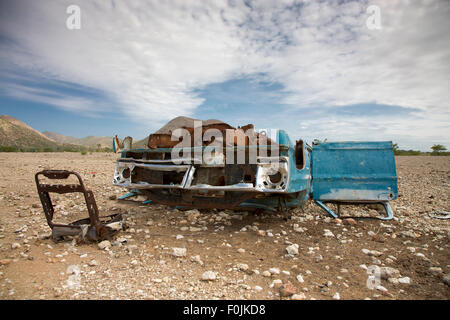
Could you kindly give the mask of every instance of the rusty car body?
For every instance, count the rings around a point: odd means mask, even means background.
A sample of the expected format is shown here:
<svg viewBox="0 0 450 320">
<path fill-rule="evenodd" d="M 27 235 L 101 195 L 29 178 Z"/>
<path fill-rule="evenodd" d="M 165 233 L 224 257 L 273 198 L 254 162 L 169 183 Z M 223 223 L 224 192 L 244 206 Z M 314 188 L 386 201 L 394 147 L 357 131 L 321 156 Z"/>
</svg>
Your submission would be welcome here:
<svg viewBox="0 0 450 320">
<path fill-rule="evenodd" d="M 392 142 L 324 142 L 314 141 L 311 146 L 300 139 L 293 144 L 285 130 L 276 130 L 270 134 L 265 130 L 255 131 L 253 125 L 235 128 L 223 123 L 214 123 L 196 130 L 202 136 L 210 129 L 222 134 L 223 139 L 220 144 L 213 145 L 218 139 L 203 136 L 196 144 L 194 137 L 196 129 L 191 126 L 184 126 L 184 138 L 189 142 L 187 146 L 180 143 L 181 139 L 173 138 L 173 131 L 149 135 L 148 146 L 141 148 L 132 148 L 130 142 L 121 149 L 118 137 L 113 141 L 114 150 L 121 154 L 116 163 L 113 181 L 115 186 L 128 188 L 129 192 L 122 199 L 138 194 L 147 196 L 146 204 L 152 202 L 171 206 L 226 209 L 251 208 L 272 211 L 283 211 L 288 208 L 303 207 L 308 199 L 312 200 L 334 218 L 339 217 L 340 205 L 353 204 L 380 204 L 385 208 L 386 216 L 380 219 L 392 219 L 393 213 L 387 201 L 397 198 L 397 180 Z M 332 210 L 327 203 L 337 204 L 338 212 Z M 174 154 L 183 154 L 182 162 L 174 158 Z M 229 157 L 234 159 L 241 158 L 240 162 L 227 161 Z M 251 162 L 252 154 L 256 160 Z"/>
</svg>

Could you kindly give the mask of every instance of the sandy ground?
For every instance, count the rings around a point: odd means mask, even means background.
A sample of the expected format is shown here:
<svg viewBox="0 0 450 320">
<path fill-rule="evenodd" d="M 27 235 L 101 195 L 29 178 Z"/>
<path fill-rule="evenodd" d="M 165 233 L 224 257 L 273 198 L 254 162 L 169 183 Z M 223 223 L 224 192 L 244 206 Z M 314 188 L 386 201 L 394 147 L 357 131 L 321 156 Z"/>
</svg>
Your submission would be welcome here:
<svg viewBox="0 0 450 320">
<path fill-rule="evenodd" d="M 376 220 L 357 220 L 355 225 L 348 224 L 349 220 L 333 220 L 311 202 L 307 206 L 305 212 L 297 209 L 291 211 L 292 219 L 286 221 L 280 215 L 213 210 L 184 212 L 166 206 L 154 205 L 143 206 L 140 202 L 110 200 L 126 192 L 111 185 L 116 154 L 32 153 L 0 153 L 0 299 L 363 299 L 450 299 L 450 282 L 449 220 L 432 218 L 427 215 L 436 211 L 450 211 L 450 157 L 396 157 L 400 197 L 391 203 L 397 219 L 387 222 Z M 56 243 L 46 237 L 50 234 L 36 190 L 33 174 L 43 169 L 67 169 L 80 172 L 87 186 L 94 191 L 101 214 L 122 213 L 129 228 L 119 233 L 109 249 L 100 249 L 96 243 L 80 244 L 70 240 Z M 87 216 L 83 199 L 72 195 L 53 197 L 57 205 L 56 220 L 68 222 Z M 345 207 L 342 215 L 377 215 L 375 208 Z M 382 278 L 367 278 L 374 265 L 382 269 Z M 298 244 L 298 254 L 288 255 L 286 248 L 293 244 Z M 201 275 L 211 270 L 216 280 L 203 281 Z M 175 257 L 173 248 L 184 248 L 186 256 Z"/>
</svg>

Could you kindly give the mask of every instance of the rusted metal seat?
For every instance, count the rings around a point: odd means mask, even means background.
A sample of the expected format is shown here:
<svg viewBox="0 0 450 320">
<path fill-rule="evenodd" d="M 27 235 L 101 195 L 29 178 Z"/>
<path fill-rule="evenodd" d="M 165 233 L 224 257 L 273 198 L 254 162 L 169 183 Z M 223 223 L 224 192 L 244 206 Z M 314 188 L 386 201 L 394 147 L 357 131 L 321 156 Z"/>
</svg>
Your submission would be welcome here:
<svg viewBox="0 0 450 320">
<path fill-rule="evenodd" d="M 80 175 L 76 172 L 64 170 L 43 170 L 35 174 L 35 179 L 38 192 L 48 224 L 52 230 L 52 237 L 55 241 L 59 240 L 65 236 L 80 236 L 85 240 L 96 241 L 110 238 L 115 232 L 123 228 L 122 219 L 121 215 L 117 214 L 100 217 L 93 192 L 86 189 Z M 66 225 L 53 223 L 53 220 L 55 211 L 49 193 L 54 193 L 63 194 L 81 192 L 84 196 L 88 211 L 89 218 L 79 220 Z M 43 176 L 49 179 L 56 180 L 62 180 L 67 179 L 73 174 L 78 180 L 79 184 L 68 184 L 64 185 L 58 184 L 41 184 L 39 178 Z"/>
</svg>

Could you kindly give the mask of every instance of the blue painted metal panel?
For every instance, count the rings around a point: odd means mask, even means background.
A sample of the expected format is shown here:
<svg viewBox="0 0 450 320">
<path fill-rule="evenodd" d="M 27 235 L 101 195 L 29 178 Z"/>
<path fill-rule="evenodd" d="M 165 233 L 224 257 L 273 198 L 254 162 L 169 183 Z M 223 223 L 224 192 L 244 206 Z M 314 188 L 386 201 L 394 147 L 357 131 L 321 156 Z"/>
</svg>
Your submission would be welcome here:
<svg viewBox="0 0 450 320">
<path fill-rule="evenodd" d="M 313 146 L 312 155 L 312 178 L 313 199 L 324 201 L 386 201 L 395 199 L 397 196 L 397 180 L 394 156 L 392 142 L 327 142 Z"/>
<path fill-rule="evenodd" d="M 304 158 L 305 166 L 301 169 L 297 169 L 296 165 L 295 152 L 295 146 L 291 141 L 287 133 L 283 130 L 279 130 L 277 136 L 277 143 L 286 147 L 288 147 L 279 153 L 280 155 L 289 157 L 289 180 L 287 193 L 292 193 L 307 190 L 310 188 L 311 175 L 310 170 L 310 155 L 306 147 L 305 143 L 304 148 L 305 160 Z"/>
</svg>

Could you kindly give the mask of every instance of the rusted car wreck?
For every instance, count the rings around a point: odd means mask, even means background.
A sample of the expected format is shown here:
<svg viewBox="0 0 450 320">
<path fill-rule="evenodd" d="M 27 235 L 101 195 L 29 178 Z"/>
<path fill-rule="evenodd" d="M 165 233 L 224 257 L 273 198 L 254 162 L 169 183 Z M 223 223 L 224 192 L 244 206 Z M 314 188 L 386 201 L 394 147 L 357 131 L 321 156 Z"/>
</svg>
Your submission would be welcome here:
<svg viewBox="0 0 450 320">
<path fill-rule="evenodd" d="M 392 142 L 322 142 L 316 141 L 309 145 L 302 140 L 293 143 L 284 130 L 255 130 L 252 124 L 236 128 L 217 120 L 200 121 L 193 119 L 180 117 L 173 120 L 160 130 L 149 136 L 147 147 L 133 148 L 132 140 L 129 136 L 121 143 L 116 135 L 113 144 L 114 150 L 121 154 L 116 163 L 113 181 L 114 186 L 124 187 L 130 190 L 122 199 L 138 194 L 146 196 L 149 202 L 182 207 L 233 209 L 238 208 L 252 208 L 273 211 L 282 211 L 294 207 L 303 207 L 307 200 L 311 199 L 333 217 L 338 217 L 341 204 L 382 204 L 386 213 L 384 220 L 392 219 L 393 213 L 387 201 L 397 198 L 397 181 Z M 329 207 L 328 203 L 337 204 L 337 213 Z"/>
</svg>

